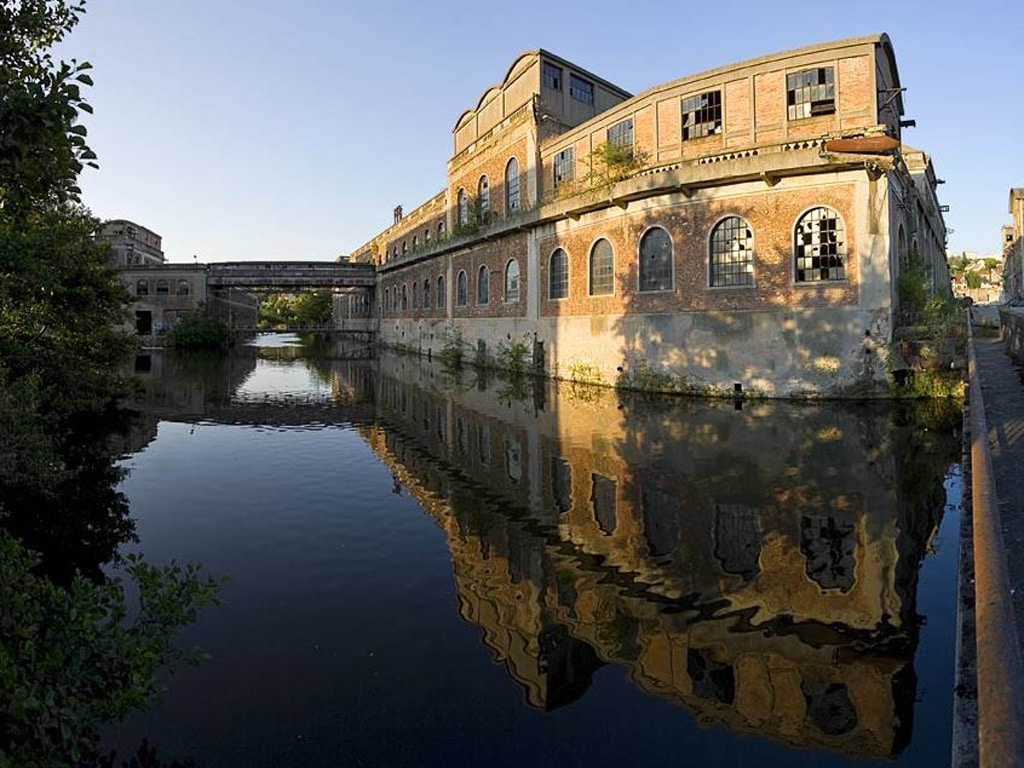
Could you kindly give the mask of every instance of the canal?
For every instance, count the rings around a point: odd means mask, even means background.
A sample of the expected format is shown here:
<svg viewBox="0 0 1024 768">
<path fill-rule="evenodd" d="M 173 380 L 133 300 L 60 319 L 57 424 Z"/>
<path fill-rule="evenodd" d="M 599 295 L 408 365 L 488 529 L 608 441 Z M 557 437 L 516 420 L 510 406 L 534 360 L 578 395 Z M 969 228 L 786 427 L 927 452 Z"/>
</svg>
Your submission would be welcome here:
<svg viewBox="0 0 1024 768">
<path fill-rule="evenodd" d="M 105 743 L 125 757 L 145 738 L 163 761 L 191 760 L 201 768 L 312 766 L 796 766 L 943 765 L 949 763 L 960 476 L 960 420 L 955 410 L 889 404 L 720 402 L 635 397 L 552 382 L 508 381 L 468 369 L 455 376 L 428 360 L 271 335 L 225 356 L 194 358 L 154 352 L 135 361 L 144 389 L 122 463 L 138 540 L 122 551 L 143 551 L 153 562 L 193 561 L 226 578 L 221 602 L 180 635 L 181 645 L 203 647 L 211 660 L 170 677 L 164 703 L 107 731 Z"/>
</svg>

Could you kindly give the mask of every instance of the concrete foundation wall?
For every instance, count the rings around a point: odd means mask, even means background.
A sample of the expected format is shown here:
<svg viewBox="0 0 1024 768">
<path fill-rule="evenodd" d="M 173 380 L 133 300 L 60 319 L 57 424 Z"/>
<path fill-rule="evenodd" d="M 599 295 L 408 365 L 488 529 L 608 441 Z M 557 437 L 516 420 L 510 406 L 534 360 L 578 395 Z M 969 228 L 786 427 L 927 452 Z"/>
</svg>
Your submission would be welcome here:
<svg viewBox="0 0 1024 768">
<path fill-rule="evenodd" d="M 845 308 L 818 308 L 814 309 L 576 317 L 543 319 L 501 318 L 467 320 L 390 320 L 382 322 L 380 338 L 384 344 L 406 346 L 426 355 L 439 355 L 451 334 L 458 330 L 462 336 L 465 360 L 473 360 L 481 346 L 490 359 L 496 359 L 503 344 L 522 343 L 532 352 L 534 341 L 542 344 L 546 372 L 551 376 L 612 385 L 620 382 L 640 388 L 711 394 L 733 394 L 738 383 L 743 393 L 775 397 L 791 397 L 817 393 L 834 393 L 853 388 L 869 392 L 887 387 L 888 313 Z"/>
</svg>

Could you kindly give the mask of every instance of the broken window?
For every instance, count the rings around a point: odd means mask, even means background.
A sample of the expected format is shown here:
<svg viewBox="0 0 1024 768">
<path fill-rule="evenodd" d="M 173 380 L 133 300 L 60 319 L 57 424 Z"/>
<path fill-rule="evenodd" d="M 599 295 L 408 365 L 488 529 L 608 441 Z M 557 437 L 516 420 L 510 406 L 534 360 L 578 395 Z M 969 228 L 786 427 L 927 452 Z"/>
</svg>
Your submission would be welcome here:
<svg viewBox="0 0 1024 768">
<path fill-rule="evenodd" d="M 847 252 L 844 223 L 838 213 L 826 207 L 817 207 L 808 211 L 798 220 L 795 231 L 796 282 L 812 282 L 836 280 L 844 280 L 846 276 L 845 268 Z"/>
<path fill-rule="evenodd" d="M 564 249 L 558 248 L 552 254 L 550 258 L 549 271 L 549 298 L 553 300 L 558 299 L 565 299 L 568 295 L 568 257 Z"/>
<path fill-rule="evenodd" d="M 819 67 L 805 70 L 787 75 L 787 98 L 788 118 L 792 120 L 835 113 L 834 76 L 834 67 Z"/>
<path fill-rule="evenodd" d="M 601 238 L 594 245 L 591 250 L 589 268 L 590 287 L 589 292 L 590 296 L 611 295 L 614 291 L 614 254 L 611 244 L 607 239 Z"/>
<path fill-rule="evenodd" d="M 554 160 L 554 185 L 556 189 L 562 184 L 573 180 L 575 168 L 574 157 L 574 148 L 569 147 L 556 154 Z"/>
<path fill-rule="evenodd" d="M 631 150 L 633 146 L 634 139 L 633 134 L 633 120 L 631 118 L 622 121 L 608 128 L 607 133 L 607 140 L 610 145 L 619 148 Z"/>
<path fill-rule="evenodd" d="M 753 285 L 754 256 L 752 231 L 748 222 L 741 217 L 731 216 L 719 222 L 712 231 L 710 246 L 709 283 L 712 287 L 737 286 L 746 286 Z"/>
<path fill-rule="evenodd" d="M 654 291 L 671 290 L 673 286 L 672 243 L 666 230 L 660 227 L 652 227 L 641 238 L 639 249 L 639 291 Z"/>
<path fill-rule="evenodd" d="M 585 104 L 594 105 L 594 88 L 593 83 L 571 74 L 570 77 L 570 97 Z"/>
<path fill-rule="evenodd" d="M 180 296 L 188 296 L 190 293 L 190 283 L 186 280 L 182 279 L 177 282 L 177 289 L 176 293 Z"/>
<path fill-rule="evenodd" d="M 682 101 L 682 139 L 686 140 L 722 133 L 722 117 L 721 90 L 716 90 L 687 98 Z"/>
</svg>

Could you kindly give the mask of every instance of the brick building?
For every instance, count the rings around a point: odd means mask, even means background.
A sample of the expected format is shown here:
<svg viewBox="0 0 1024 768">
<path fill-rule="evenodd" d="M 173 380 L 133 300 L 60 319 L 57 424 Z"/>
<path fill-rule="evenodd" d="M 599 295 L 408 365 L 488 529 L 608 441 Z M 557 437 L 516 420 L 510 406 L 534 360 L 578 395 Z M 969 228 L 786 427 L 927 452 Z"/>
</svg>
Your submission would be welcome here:
<svg viewBox="0 0 1024 768">
<path fill-rule="evenodd" d="M 901 266 L 914 256 L 927 258 L 934 289 L 949 292 L 944 260 L 945 230 L 934 190 L 937 183 L 928 155 L 901 145 L 902 89 L 890 39 L 882 34 L 803 48 L 731 65 L 651 88 L 635 96 L 542 49 L 526 53 L 456 122 L 445 190 L 405 216 L 398 208 L 392 225 L 352 253 L 352 259 L 379 264 L 377 303 L 382 341 L 437 353 L 455 330 L 480 354 L 494 355 L 502 344 L 527 343 L 552 375 L 571 377 L 584 370 L 590 380 L 670 383 L 671 388 L 710 391 L 751 391 L 782 396 L 885 383 L 885 355 L 898 311 L 897 279 Z"/>
</svg>

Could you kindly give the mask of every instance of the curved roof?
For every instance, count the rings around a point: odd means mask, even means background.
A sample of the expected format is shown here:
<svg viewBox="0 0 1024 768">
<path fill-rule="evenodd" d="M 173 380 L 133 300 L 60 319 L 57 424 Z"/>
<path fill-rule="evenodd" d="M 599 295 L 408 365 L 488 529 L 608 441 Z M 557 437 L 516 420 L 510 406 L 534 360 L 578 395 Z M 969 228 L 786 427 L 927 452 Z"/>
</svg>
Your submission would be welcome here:
<svg viewBox="0 0 1024 768">
<path fill-rule="evenodd" d="M 500 92 L 514 77 L 527 68 L 534 58 L 539 56 L 540 50 L 535 49 L 521 53 L 513 62 L 500 83 L 491 86 L 485 90 L 474 108 L 465 110 L 456 121 L 453 132 L 459 130 L 465 123 L 467 117 L 477 112 L 484 104 L 492 92 Z"/>
</svg>

